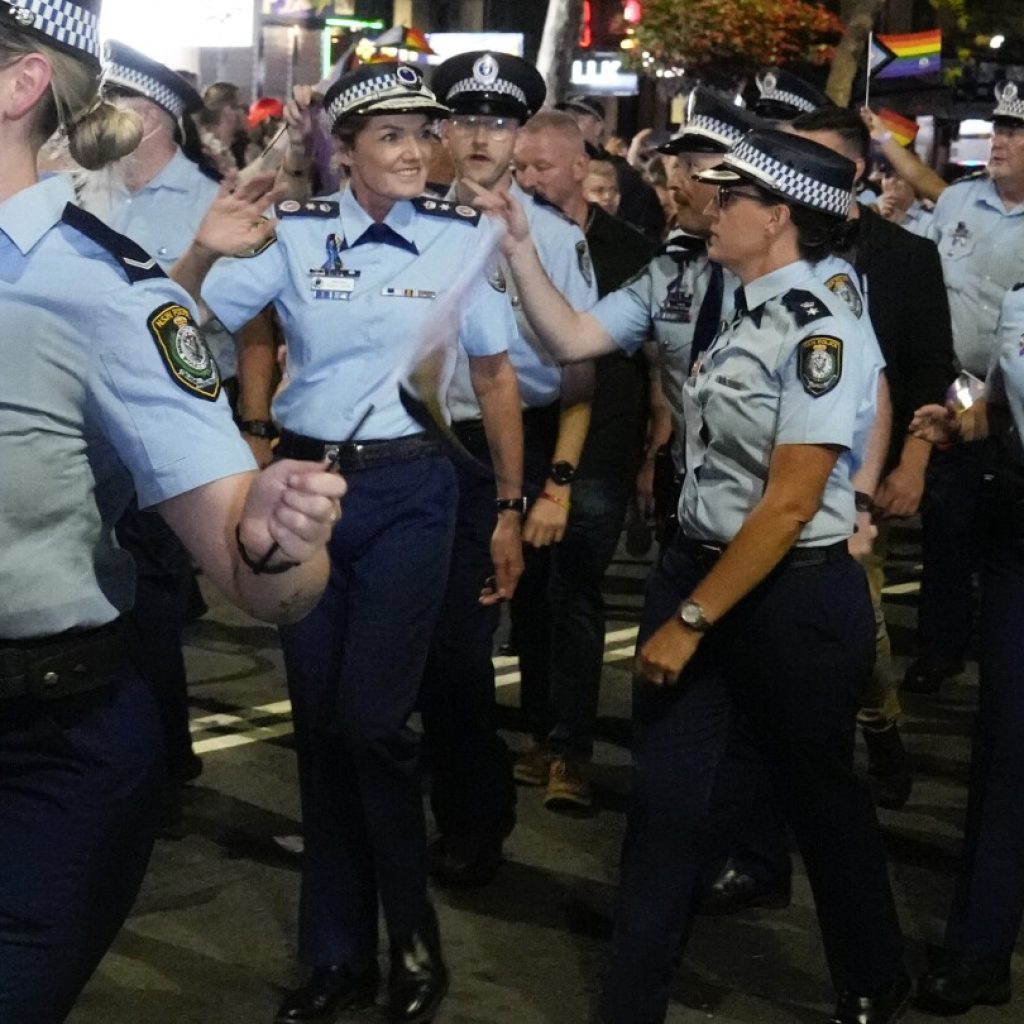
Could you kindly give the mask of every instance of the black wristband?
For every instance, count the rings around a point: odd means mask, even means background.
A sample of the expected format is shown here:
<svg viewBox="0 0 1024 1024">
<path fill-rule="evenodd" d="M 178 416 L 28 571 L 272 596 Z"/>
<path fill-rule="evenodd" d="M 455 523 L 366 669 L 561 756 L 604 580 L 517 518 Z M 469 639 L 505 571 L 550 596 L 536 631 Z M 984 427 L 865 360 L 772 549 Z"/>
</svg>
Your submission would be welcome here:
<svg viewBox="0 0 1024 1024">
<path fill-rule="evenodd" d="M 267 439 L 274 439 L 278 437 L 278 432 L 276 427 L 271 421 L 263 420 L 246 420 L 239 422 L 238 426 L 240 431 L 251 436 Z"/>
<path fill-rule="evenodd" d="M 520 516 L 525 517 L 527 510 L 527 498 L 524 496 L 515 498 L 500 498 L 495 500 L 495 510 L 499 513 L 505 511 L 516 511 Z"/>
<path fill-rule="evenodd" d="M 873 508 L 873 497 L 865 492 L 855 491 L 855 508 L 857 512 L 871 512 Z"/>
<path fill-rule="evenodd" d="M 240 536 L 240 524 L 236 524 L 235 535 L 237 549 L 242 560 L 254 575 L 269 574 L 267 575 L 281 574 L 299 566 L 299 562 L 283 562 L 272 566 L 268 565 L 269 559 L 279 550 L 276 541 L 264 555 L 257 559 L 252 558 L 245 548 Z"/>
<path fill-rule="evenodd" d="M 548 473 L 548 477 L 556 484 L 560 486 L 570 485 L 575 480 L 577 469 L 573 464 L 567 461 L 561 460 L 551 464 Z"/>
</svg>

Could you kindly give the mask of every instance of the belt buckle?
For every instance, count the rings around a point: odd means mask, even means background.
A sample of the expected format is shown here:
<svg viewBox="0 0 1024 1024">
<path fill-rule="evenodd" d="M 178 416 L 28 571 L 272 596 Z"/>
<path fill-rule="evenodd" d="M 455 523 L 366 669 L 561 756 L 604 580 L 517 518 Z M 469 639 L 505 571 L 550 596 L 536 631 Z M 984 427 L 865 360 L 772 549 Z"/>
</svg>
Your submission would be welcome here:
<svg viewBox="0 0 1024 1024">
<path fill-rule="evenodd" d="M 330 464 L 335 465 L 340 461 L 341 444 L 326 444 L 324 448 L 323 456 Z"/>
</svg>

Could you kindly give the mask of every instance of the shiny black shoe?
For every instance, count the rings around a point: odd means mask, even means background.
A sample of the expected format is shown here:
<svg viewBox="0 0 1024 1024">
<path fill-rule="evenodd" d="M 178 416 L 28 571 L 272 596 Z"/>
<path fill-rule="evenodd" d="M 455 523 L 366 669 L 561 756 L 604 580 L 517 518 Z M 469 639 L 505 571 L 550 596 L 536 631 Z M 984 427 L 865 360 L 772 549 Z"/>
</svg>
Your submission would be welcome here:
<svg viewBox="0 0 1024 1024">
<path fill-rule="evenodd" d="M 441 836 L 432 843 L 428 851 L 428 873 L 440 884 L 456 888 L 480 888 L 492 882 L 503 860 L 501 841 L 475 836 Z"/>
<path fill-rule="evenodd" d="M 910 976 L 902 970 L 897 979 L 881 991 L 871 995 L 859 995 L 847 992 L 841 994 L 837 1003 L 834 1015 L 828 1019 L 828 1024 L 893 1024 L 901 1019 L 909 1007 L 913 991 L 913 985 Z"/>
<path fill-rule="evenodd" d="M 939 960 L 920 980 L 915 1006 L 932 1014 L 948 1016 L 966 1013 L 976 1005 L 1002 1005 L 1010 1001 L 1012 992 L 1008 959 L 974 958 L 944 953 Z"/>
<path fill-rule="evenodd" d="M 862 732 L 868 754 L 868 783 L 875 805 L 887 809 L 900 809 L 906 804 L 912 790 L 913 780 L 908 759 L 898 727 L 893 723 L 879 731 L 863 728 Z"/>
<path fill-rule="evenodd" d="M 428 907 L 427 913 L 423 926 L 411 935 L 391 944 L 391 973 L 389 979 L 389 1020 L 395 1024 L 429 1024 L 448 991 L 449 976 L 442 958 L 438 922 L 432 907 Z"/>
<path fill-rule="evenodd" d="M 935 694 L 939 692 L 944 681 L 955 677 L 962 673 L 964 669 L 963 661 L 933 663 L 919 657 L 908 666 L 902 684 L 902 690 L 909 693 L 920 694 Z"/>
<path fill-rule="evenodd" d="M 333 1022 L 342 1010 L 370 1007 L 375 1002 L 379 986 L 379 971 L 375 965 L 361 972 L 356 972 L 343 965 L 314 968 L 304 985 L 289 993 L 279 1008 L 274 1019 L 274 1024 L 302 1024 L 306 1022 Z"/>
<path fill-rule="evenodd" d="M 765 884 L 744 871 L 728 864 L 696 906 L 695 911 L 700 916 L 719 916 L 733 914 L 749 909 L 782 909 L 789 906 L 791 901 L 791 890 L 789 884 Z"/>
</svg>

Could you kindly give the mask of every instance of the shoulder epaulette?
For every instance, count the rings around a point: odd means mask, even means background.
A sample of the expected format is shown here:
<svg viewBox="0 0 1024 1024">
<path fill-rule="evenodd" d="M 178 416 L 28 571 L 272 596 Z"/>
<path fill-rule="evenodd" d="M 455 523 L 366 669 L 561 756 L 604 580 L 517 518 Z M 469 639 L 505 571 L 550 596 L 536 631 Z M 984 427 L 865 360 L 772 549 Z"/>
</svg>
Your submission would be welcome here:
<svg viewBox="0 0 1024 1024">
<path fill-rule="evenodd" d="M 658 249 L 655 255 L 668 255 L 678 258 L 684 258 L 689 259 L 707 254 L 707 244 L 705 240 L 694 236 L 684 235 L 677 235 L 667 239 Z"/>
<path fill-rule="evenodd" d="M 287 200 L 278 203 L 275 208 L 275 214 L 278 219 L 301 217 L 309 217 L 321 219 L 329 219 L 338 218 L 340 211 L 339 202 L 319 199 L 312 199 L 307 201 Z"/>
<path fill-rule="evenodd" d="M 1024 280 L 1012 286 L 1012 291 L 1016 291 L 1021 290 L 1024 286 Z"/>
<path fill-rule="evenodd" d="M 959 184 L 974 181 L 988 177 L 988 171 L 985 169 L 981 169 L 962 176 L 954 181 L 949 183 L 948 187 L 952 187 Z"/>
<path fill-rule="evenodd" d="M 475 225 L 479 223 L 482 214 L 471 206 L 429 196 L 418 196 L 412 200 L 414 207 L 423 214 L 457 220 L 469 224 Z"/>
<path fill-rule="evenodd" d="M 93 215 L 69 202 L 65 207 L 62 216 L 63 222 L 91 240 L 111 254 L 132 284 L 145 280 L 164 278 L 166 274 L 154 258 L 149 255 L 143 248 L 129 238 L 117 232 Z"/>
<path fill-rule="evenodd" d="M 798 327 L 803 327 L 817 320 L 826 318 L 832 315 L 825 303 L 811 292 L 800 289 L 792 289 L 783 296 L 781 301 L 787 310 L 793 315 Z"/>
</svg>

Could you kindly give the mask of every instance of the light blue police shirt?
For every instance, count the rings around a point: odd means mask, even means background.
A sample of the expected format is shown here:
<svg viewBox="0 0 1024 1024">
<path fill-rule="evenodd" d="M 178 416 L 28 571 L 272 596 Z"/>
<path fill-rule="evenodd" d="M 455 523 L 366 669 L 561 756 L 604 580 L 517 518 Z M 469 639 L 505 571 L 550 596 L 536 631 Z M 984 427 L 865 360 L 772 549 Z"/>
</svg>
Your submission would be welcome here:
<svg viewBox="0 0 1024 1024">
<path fill-rule="evenodd" d="M 997 337 L 997 353 L 993 368 L 987 379 L 986 397 L 991 401 L 1007 405 L 1010 411 L 1013 427 L 1009 441 L 1009 447 L 1019 467 L 1024 468 L 1024 357 L 1024 279 L 1007 292 L 1002 305 Z"/>
<path fill-rule="evenodd" d="M 509 191 L 523 208 L 540 261 L 552 283 L 576 311 L 587 311 L 597 300 L 596 282 L 584 233 L 578 226 L 553 208 L 538 202 L 513 180 Z M 492 287 L 508 296 L 514 310 L 517 332 L 508 354 L 518 376 L 521 401 L 525 408 L 545 407 L 560 399 L 563 369 L 551 357 L 530 326 L 523 312 L 512 275 L 505 261 L 501 259 L 492 270 L 488 278 Z M 461 348 L 448 396 L 448 404 L 452 419 L 457 422 L 479 419 L 481 414 L 471 383 L 466 353 Z M 454 188 L 448 198 L 454 202 Z"/>
<path fill-rule="evenodd" d="M 903 219 L 899 221 L 899 226 L 921 237 L 930 237 L 933 214 L 933 210 L 925 205 L 919 200 L 915 199 L 905 213 Z"/>
<path fill-rule="evenodd" d="M 498 225 L 471 210 L 431 197 L 396 202 L 383 222 L 402 245 L 360 240 L 374 223 L 350 190 L 326 198 L 278 205 L 277 240 L 254 258 L 218 260 L 203 285 L 202 298 L 229 330 L 235 330 L 272 301 L 288 340 L 285 382 L 273 403 L 273 417 L 286 430 L 325 440 L 346 440 L 372 404 L 372 411 L 357 435 L 359 439 L 393 439 L 422 431 L 400 404 L 398 382 L 421 361 L 433 343 L 447 360 L 440 393 L 444 399 L 460 341 L 470 356 L 490 356 L 509 350 L 516 332 L 508 298 L 489 285 L 484 269 L 472 274 L 466 291 L 449 317 L 444 299 L 464 268 L 496 246 Z M 337 267 L 333 275 L 325 272 L 329 263 Z"/>
<path fill-rule="evenodd" d="M 207 210 L 217 196 L 220 186 L 204 174 L 180 149 L 152 180 L 134 193 L 112 179 L 108 171 L 86 172 L 80 177 L 79 204 L 118 231 L 129 237 L 155 258 L 165 271 L 169 271 L 190 245 Z M 227 378 L 237 375 L 237 357 L 234 339 L 218 322 L 210 321 L 204 327 L 204 336 L 217 361 L 222 377 Z"/>
<path fill-rule="evenodd" d="M 852 534 L 855 516 L 852 477 L 864 456 L 857 439 L 866 437 L 874 417 L 879 368 L 867 356 L 870 350 L 863 328 L 846 304 L 821 283 L 821 270 L 799 260 L 748 284 L 743 290 L 746 312 L 739 309 L 705 354 L 682 389 L 686 424 L 686 473 L 679 505 L 680 524 L 686 536 L 719 543 L 729 543 L 765 492 L 771 455 L 776 446 L 787 444 L 834 445 L 843 450 L 826 485 L 821 507 L 799 537 L 797 546 L 823 546 L 847 539 Z"/>
<path fill-rule="evenodd" d="M 131 606 L 135 575 L 131 557 L 117 548 L 112 531 L 135 487 L 141 507 L 158 503 L 223 477 L 255 469 L 253 458 L 233 423 L 212 361 L 190 316 L 195 310 L 187 295 L 138 254 L 134 265 L 62 218 L 75 197 L 69 176 L 56 174 L 0 203 L 0 312 L 5 326 L 0 338 L 0 457 L 5 480 L 0 510 L 0 638 L 31 638 L 106 624 Z M 148 277 L 131 285 L 130 274 Z"/>
<path fill-rule="evenodd" d="M 664 251 L 655 256 L 646 267 L 618 289 L 601 298 L 590 312 L 617 345 L 628 354 L 634 354 L 647 340 L 656 341 L 662 389 L 672 414 L 676 432 L 676 449 L 673 454 L 678 469 L 682 468 L 682 442 L 683 428 L 682 389 L 689 372 L 694 332 L 699 312 L 710 280 L 711 270 L 704 240 L 679 233 L 667 242 Z"/>
<path fill-rule="evenodd" d="M 955 353 L 962 367 L 979 377 L 984 377 L 995 351 L 995 332 L 1005 292 L 1024 277 L 1024 203 L 1008 210 L 987 172 L 955 182 L 944 191 L 937 201 L 927 237 L 935 241 L 939 250 L 950 304 Z"/>
</svg>

